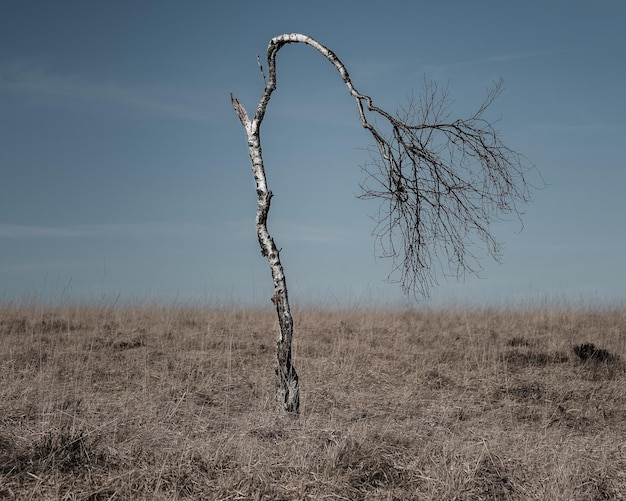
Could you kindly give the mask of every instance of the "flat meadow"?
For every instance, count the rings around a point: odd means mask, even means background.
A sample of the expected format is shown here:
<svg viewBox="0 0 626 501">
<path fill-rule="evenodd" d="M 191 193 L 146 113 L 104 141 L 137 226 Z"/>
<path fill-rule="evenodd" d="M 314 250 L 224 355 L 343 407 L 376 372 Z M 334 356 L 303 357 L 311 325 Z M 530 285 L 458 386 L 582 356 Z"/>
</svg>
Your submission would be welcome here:
<svg viewBox="0 0 626 501">
<path fill-rule="evenodd" d="M 626 312 L 620 308 L 593 309 L 562 307 L 480 309 L 295 308 L 294 363 L 300 376 L 302 406 L 298 418 L 278 411 L 274 396 L 276 311 L 241 307 L 129 306 L 117 305 L 48 307 L 20 304 L 0 306 L 0 499 L 28 500 L 317 500 L 626 500 Z"/>
</svg>

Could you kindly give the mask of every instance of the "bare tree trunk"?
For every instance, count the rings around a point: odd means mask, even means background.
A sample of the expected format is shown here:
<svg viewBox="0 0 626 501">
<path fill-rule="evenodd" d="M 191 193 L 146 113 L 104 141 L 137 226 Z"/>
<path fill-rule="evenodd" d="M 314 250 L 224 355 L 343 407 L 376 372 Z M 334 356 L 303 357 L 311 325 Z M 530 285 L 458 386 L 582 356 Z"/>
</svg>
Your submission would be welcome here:
<svg viewBox="0 0 626 501">
<path fill-rule="evenodd" d="M 490 224 L 504 214 L 512 213 L 520 215 L 516 205 L 530 200 L 523 156 L 505 145 L 484 113 L 501 89 L 501 83 L 496 84 L 476 113 L 466 119 L 449 120 L 447 109 L 447 92 L 439 93 L 436 83 L 426 87 L 426 95 L 416 103 L 412 102 L 395 117 L 374 105 L 372 99 L 356 90 L 344 65 L 331 50 L 307 35 L 291 33 L 271 38 L 267 49 L 268 77 L 258 59 L 265 86 L 253 119 L 231 93 L 232 104 L 246 132 L 258 199 L 256 218 L 256 228 L 262 254 L 268 259 L 274 283 L 273 301 L 277 310 L 279 325 L 276 378 L 278 400 L 287 412 L 299 412 L 299 395 L 298 376 L 292 364 L 293 321 L 290 310 L 285 277 L 278 250 L 267 229 L 267 220 L 272 194 L 267 187 L 260 141 L 260 127 L 272 94 L 276 87 L 276 55 L 282 46 L 300 42 L 314 48 L 334 66 L 355 101 L 361 123 L 375 141 L 373 171 L 364 168 L 377 188 L 364 187 L 364 198 L 377 198 L 382 201 L 375 234 L 381 245 L 384 257 L 391 257 L 402 274 L 402 288 L 425 296 L 430 285 L 436 283 L 437 265 L 461 276 L 467 271 L 475 273 L 479 267 L 473 251 L 475 244 L 471 234 L 476 233 L 492 256 L 498 260 L 499 245 L 490 231 Z M 391 129 L 384 133 L 366 118 L 372 113 Z"/>
<path fill-rule="evenodd" d="M 267 186 L 260 141 L 260 127 L 272 93 L 276 88 L 276 74 L 275 57 L 281 47 L 290 43 L 303 43 L 312 46 L 328 59 L 339 72 L 350 92 L 356 99 L 360 117 L 363 125 L 376 135 L 376 131 L 366 121 L 361 101 L 362 99 L 371 104 L 371 100 L 366 96 L 360 95 L 352 85 L 346 69 L 333 52 L 306 35 L 292 33 L 279 36 L 270 40 L 267 53 L 269 75 L 267 80 L 259 59 L 259 66 L 265 82 L 265 90 L 259 102 L 254 118 L 250 119 L 245 109 L 231 93 L 232 104 L 246 132 L 258 198 L 256 218 L 256 228 L 262 254 L 268 259 L 274 284 L 274 293 L 272 300 L 276 307 L 279 323 L 279 336 L 277 346 L 276 386 L 278 401 L 288 413 L 299 413 L 299 384 L 297 372 L 292 364 L 293 319 L 291 314 L 284 271 L 279 256 L 279 251 L 267 229 L 267 220 L 272 194 Z"/>
<path fill-rule="evenodd" d="M 271 204 L 272 192 L 268 190 L 262 156 L 260 140 L 259 120 L 249 120 L 245 110 L 231 93 L 232 104 L 246 130 L 249 150 L 258 198 L 256 217 L 256 229 L 262 255 L 268 259 L 274 284 L 274 293 L 272 300 L 276 307 L 279 324 L 279 333 L 277 346 L 276 388 L 278 401 L 287 412 L 299 414 L 299 384 L 297 372 L 292 364 L 292 354 L 293 320 L 290 309 L 285 274 L 280 260 L 279 251 L 267 229 L 267 218 Z"/>
</svg>

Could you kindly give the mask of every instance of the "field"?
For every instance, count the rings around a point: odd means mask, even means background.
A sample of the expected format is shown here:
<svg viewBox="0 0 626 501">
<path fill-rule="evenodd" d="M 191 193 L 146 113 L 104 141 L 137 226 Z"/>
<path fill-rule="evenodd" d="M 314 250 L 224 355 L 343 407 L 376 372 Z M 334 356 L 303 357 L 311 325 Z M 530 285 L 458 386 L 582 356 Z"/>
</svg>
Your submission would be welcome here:
<svg viewBox="0 0 626 501">
<path fill-rule="evenodd" d="M 400 311 L 352 308 L 343 311 L 309 308 L 295 311 L 295 364 L 301 379 L 302 412 L 296 419 L 278 411 L 274 400 L 275 314 L 270 304 L 266 310 L 239 308 L 66 306 L 57 308 L 20 305 L 0 307 L 0 499 L 127 500 L 299 500 L 626 500 L 626 312 L 619 309 L 589 310 L 562 307 L 515 310 L 457 309 Z M 592 342 L 600 351 L 585 346 Z"/>
</svg>

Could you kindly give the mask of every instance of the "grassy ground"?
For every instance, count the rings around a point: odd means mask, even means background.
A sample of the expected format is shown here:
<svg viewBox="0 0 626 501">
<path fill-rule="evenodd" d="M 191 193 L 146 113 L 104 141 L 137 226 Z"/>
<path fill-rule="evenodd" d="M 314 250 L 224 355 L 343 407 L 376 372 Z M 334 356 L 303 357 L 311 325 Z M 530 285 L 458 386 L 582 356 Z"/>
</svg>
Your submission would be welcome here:
<svg viewBox="0 0 626 501">
<path fill-rule="evenodd" d="M 296 420 L 277 411 L 274 401 L 273 376 L 276 323 L 271 306 L 266 310 L 158 308 L 6 307 L 0 310 L 0 498 L 90 500 L 256 499 L 497 500 L 620 500 L 626 498 L 626 372 L 622 361 L 626 356 L 626 312 L 551 309 L 516 312 L 499 310 L 393 311 L 357 310 L 331 312 L 311 309 L 295 311 L 295 363 L 301 377 L 302 413 Z M 588 359 L 582 361 L 572 348 L 588 342 L 606 350 L 599 361 L 589 350 L 577 350 Z"/>
</svg>

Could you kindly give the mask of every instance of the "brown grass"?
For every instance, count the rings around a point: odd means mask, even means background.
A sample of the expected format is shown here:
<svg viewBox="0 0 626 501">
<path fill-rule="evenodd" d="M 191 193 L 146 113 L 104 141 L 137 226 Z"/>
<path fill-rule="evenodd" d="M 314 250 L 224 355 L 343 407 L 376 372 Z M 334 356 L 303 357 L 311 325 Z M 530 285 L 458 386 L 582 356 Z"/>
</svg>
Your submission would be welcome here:
<svg viewBox="0 0 626 501">
<path fill-rule="evenodd" d="M 519 312 L 498 310 L 394 311 L 355 309 L 344 311 L 296 310 L 295 363 L 302 381 L 302 414 L 297 420 L 278 412 L 274 403 L 273 374 L 276 325 L 271 306 L 262 311 L 240 308 L 109 308 L 16 306 L 0 308 L 0 499 L 133 500 L 333 499 L 338 500 L 622 500 L 626 491 L 626 376 L 622 360 L 626 355 L 626 313 L 615 311 L 538 310 Z M 580 359 L 572 349 L 589 342 L 611 357 Z"/>
</svg>

